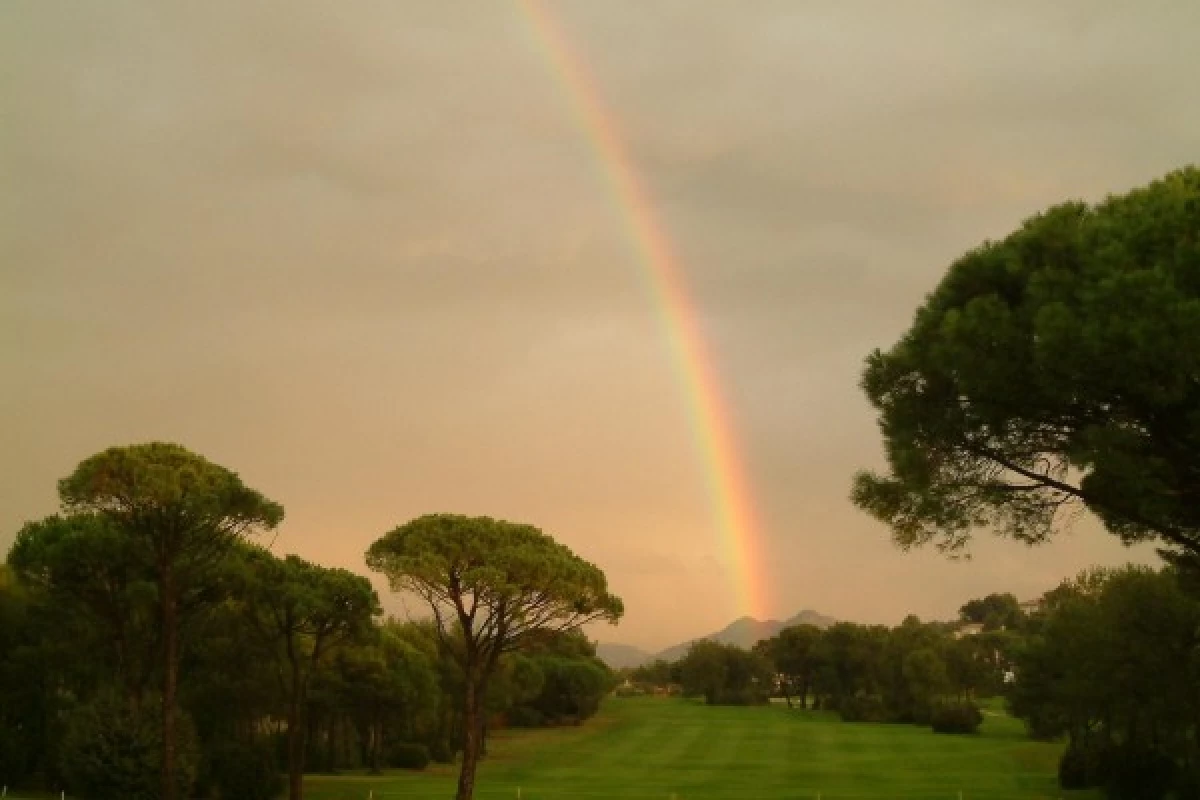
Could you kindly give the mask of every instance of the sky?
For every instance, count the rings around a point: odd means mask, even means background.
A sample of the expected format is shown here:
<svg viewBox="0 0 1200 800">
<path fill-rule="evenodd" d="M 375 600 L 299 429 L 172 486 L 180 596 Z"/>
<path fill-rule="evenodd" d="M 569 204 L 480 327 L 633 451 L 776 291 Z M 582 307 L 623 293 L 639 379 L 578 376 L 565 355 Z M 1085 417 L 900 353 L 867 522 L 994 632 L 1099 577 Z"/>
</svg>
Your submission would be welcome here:
<svg viewBox="0 0 1200 800">
<path fill-rule="evenodd" d="M 272 548 L 365 573 L 363 551 L 390 528 L 429 511 L 482 514 L 535 524 L 603 569 L 628 610 L 620 626 L 593 635 L 654 650 L 719 628 L 744 612 L 660 308 L 601 164 L 522 5 L 515 2 L 53 3 L 12 1 L 0 16 L 0 550 L 25 522 L 57 511 L 55 483 L 85 457 L 112 444 L 174 440 L 229 468 L 287 509 Z M 949 619 L 966 599 L 999 590 L 1030 599 L 1089 565 L 1155 560 L 1150 547 L 1126 549 L 1084 515 L 1062 539 L 1036 550 L 982 533 L 968 562 L 894 548 L 886 529 L 847 501 L 852 473 L 883 463 L 874 415 L 856 385 L 866 354 L 897 339 L 955 257 L 1052 203 L 1125 191 L 1196 159 L 1200 140 L 1200 3 L 739 1 L 567 0 L 545 4 L 586 68 L 675 248 L 725 399 L 761 524 L 762 554 L 751 570 L 771 617 L 810 608 L 848 621 L 896 623 L 907 613 Z M 392 596 L 389 609 L 416 614 L 419 609 Z"/>
</svg>

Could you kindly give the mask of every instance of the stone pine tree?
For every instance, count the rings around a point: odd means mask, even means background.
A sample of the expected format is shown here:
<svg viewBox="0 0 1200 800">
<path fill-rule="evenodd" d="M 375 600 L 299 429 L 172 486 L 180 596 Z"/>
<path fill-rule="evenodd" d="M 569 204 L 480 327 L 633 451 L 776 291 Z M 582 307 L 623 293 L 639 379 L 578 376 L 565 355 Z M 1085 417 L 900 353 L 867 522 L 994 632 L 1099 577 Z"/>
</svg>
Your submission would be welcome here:
<svg viewBox="0 0 1200 800">
<path fill-rule="evenodd" d="M 482 747 L 484 708 L 488 685 L 503 654 L 518 650 L 539 632 L 574 630 L 597 619 L 615 623 L 624 612 L 620 599 L 609 592 L 603 572 L 532 526 L 479 517 L 437 514 L 419 517 L 389 532 L 370 547 L 365 558 L 369 567 L 386 575 L 393 590 L 415 594 L 427 604 L 433 615 L 441 647 L 456 663 L 464 676 L 462 703 L 464 726 L 463 755 L 456 800 L 469 800 L 473 795 L 476 770 Z"/>
<path fill-rule="evenodd" d="M 988 527 L 1027 543 L 1043 542 L 1059 529 L 1064 508 L 1082 503 L 1126 542 L 1155 539 L 1176 554 L 1193 560 L 1200 552 L 1200 234 L 1200 169 L 1187 168 L 1135 191 L 1096 204 L 1064 203 L 1034 217 L 1002 241 L 987 243 L 960 258 L 918 311 L 912 328 L 889 350 L 870 355 L 861 385 L 878 413 L 889 467 L 885 474 L 860 473 L 854 482 L 853 501 L 891 527 L 896 543 L 905 548 L 932 542 L 948 552 L 965 547 L 975 529 Z"/>
<path fill-rule="evenodd" d="M 152 443 L 108 449 L 83 461 L 72 474 L 58 483 L 61 500 L 67 512 L 89 512 L 103 515 L 146 556 L 157 591 L 162 667 L 162 800 L 177 800 L 176 763 L 176 725 L 181 622 L 190 613 L 209 604 L 217 567 L 241 538 L 258 530 L 274 528 L 283 518 L 283 508 L 245 485 L 236 474 L 174 444 Z"/>
</svg>

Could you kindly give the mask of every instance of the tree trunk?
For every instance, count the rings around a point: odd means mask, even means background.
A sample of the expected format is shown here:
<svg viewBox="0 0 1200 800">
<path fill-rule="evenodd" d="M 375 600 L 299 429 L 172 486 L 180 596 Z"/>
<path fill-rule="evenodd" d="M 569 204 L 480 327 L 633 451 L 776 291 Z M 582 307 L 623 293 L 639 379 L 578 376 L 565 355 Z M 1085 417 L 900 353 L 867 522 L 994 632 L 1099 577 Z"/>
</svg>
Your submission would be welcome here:
<svg viewBox="0 0 1200 800">
<path fill-rule="evenodd" d="M 383 755 L 382 750 L 385 742 L 384 722 L 382 716 L 377 722 L 375 729 L 375 747 L 373 767 L 376 773 L 381 773 Z"/>
<path fill-rule="evenodd" d="M 326 742 L 325 769 L 332 771 L 338 766 L 337 755 L 338 717 L 336 712 L 329 712 L 326 723 Z"/>
<path fill-rule="evenodd" d="M 305 706 L 306 686 L 298 667 L 292 666 L 292 702 L 288 703 L 288 800 L 301 800 L 304 796 L 304 759 L 308 745 L 306 733 L 308 732 L 305 719 Z"/>
<path fill-rule="evenodd" d="M 161 778 L 161 796 L 163 800 L 175 800 L 176 796 L 176 717 L 175 713 L 177 690 L 178 660 L 178 634 L 177 601 L 175 594 L 175 577 L 169 564 L 162 567 L 160 573 L 160 605 L 163 645 L 162 745 Z"/>
<path fill-rule="evenodd" d="M 290 800 L 301 800 L 303 792 L 303 726 L 299 704 L 294 700 L 289 704 L 288 719 L 288 754 L 289 796 Z"/>
<path fill-rule="evenodd" d="M 786 703 L 789 709 L 793 708 L 792 700 L 789 688 L 790 680 L 786 677 L 780 680 L 780 687 L 784 695 Z"/>
<path fill-rule="evenodd" d="M 469 675 L 465 687 L 464 707 L 464 718 L 463 755 L 456 796 L 456 800 L 472 800 L 477 766 L 481 753 L 482 727 L 481 701 L 482 697 L 481 687 L 477 687 Z"/>
</svg>

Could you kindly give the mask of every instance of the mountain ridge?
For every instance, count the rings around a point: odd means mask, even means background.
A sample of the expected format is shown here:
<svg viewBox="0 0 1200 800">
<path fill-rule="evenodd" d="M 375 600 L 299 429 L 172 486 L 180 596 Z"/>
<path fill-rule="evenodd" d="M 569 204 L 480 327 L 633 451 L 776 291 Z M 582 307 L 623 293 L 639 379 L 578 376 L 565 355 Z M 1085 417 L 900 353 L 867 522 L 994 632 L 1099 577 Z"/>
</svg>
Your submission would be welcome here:
<svg viewBox="0 0 1200 800">
<path fill-rule="evenodd" d="M 805 609 L 784 620 L 771 619 L 759 620 L 749 616 L 738 618 L 721 630 L 685 641 L 654 653 L 629 645 L 605 642 L 597 642 L 597 656 L 612 668 L 636 667 L 657 660 L 675 661 L 683 657 L 693 642 L 704 640 L 711 640 L 748 649 L 761 640 L 771 638 L 784 628 L 801 624 L 810 624 L 825 629 L 838 621 L 811 609 Z"/>
</svg>

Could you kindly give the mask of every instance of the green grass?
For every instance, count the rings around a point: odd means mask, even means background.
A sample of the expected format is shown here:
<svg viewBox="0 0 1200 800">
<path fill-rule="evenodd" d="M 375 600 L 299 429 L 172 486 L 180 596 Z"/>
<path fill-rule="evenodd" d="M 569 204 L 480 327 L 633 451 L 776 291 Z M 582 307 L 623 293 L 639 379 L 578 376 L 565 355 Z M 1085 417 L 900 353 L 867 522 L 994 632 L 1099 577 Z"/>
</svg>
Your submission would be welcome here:
<svg viewBox="0 0 1200 800">
<path fill-rule="evenodd" d="M 515 797 L 520 786 L 523 800 L 599 800 L 604 797 L 637 800 L 779 800 L 875 798 L 941 799 L 974 798 L 1016 800 L 1095 797 L 1088 793 L 1061 792 L 1054 777 L 1061 746 L 1028 741 L 1019 722 L 991 708 L 979 736 L 937 736 L 925 728 L 900 725 L 844 724 L 828 713 L 790 711 L 779 706 L 752 708 L 710 708 L 687 700 L 653 698 L 609 699 L 600 715 L 581 728 L 498 732 L 491 741 L 491 756 L 481 765 L 476 795 L 483 800 Z M 455 767 L 438 767 L 421 774 L 390 772 L 384 775 L 311 776 L 307 782 L 307 800 L 365 800 L 371 791 L 376 799 L 452 798 L 456 773 Z"/>
</svg>

